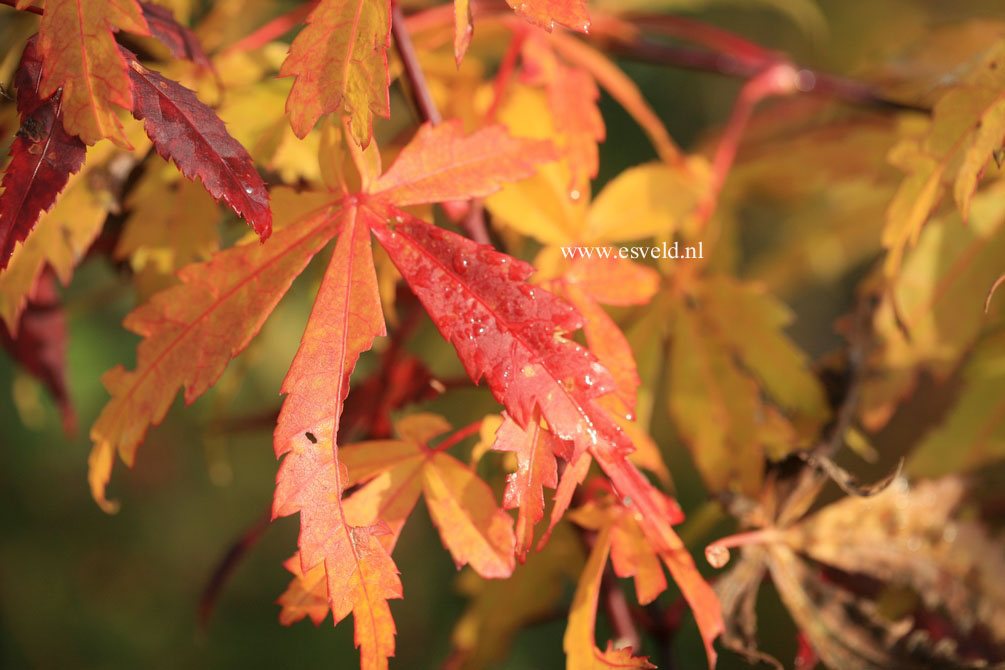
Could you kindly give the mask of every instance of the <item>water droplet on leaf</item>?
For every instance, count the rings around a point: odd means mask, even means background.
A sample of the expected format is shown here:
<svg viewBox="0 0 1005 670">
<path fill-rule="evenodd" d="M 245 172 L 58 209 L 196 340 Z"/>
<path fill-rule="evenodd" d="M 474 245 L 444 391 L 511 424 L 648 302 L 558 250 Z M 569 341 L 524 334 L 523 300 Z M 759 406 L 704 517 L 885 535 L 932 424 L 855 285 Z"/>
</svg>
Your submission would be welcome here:
<svg viewBox="0 0 1005 670">
<path fill-rule="evenodd" d="M 705 556 L 708 563 L 713 567 L 718 569 L 723 567 L 730 561 L 730 553 L 728 549 L 720 545 L 713 544 L 707 546 L 705 550 Z"/>
</svg>

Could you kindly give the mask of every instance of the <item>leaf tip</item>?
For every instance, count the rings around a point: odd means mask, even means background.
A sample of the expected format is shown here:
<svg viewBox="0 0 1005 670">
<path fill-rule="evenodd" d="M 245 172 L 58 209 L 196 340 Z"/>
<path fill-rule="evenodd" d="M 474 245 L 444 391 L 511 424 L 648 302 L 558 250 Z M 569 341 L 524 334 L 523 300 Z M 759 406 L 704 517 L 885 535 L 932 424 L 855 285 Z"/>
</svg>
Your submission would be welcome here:
<svg viewBox="0 0 1005 670">
<path fill-rule="evenodd" d="M 116 514 L 120 508 L 120 502 L 113 500 L 108 500 L 106 496 L 106 488 L 110 478 L 115 456 L 115 451 L 111 443 L 106 440 L 99 440 L 93 447 L 88 459 L 88 480 L 93 498 L 100 508 L 108 514 Z"/>
</svg>

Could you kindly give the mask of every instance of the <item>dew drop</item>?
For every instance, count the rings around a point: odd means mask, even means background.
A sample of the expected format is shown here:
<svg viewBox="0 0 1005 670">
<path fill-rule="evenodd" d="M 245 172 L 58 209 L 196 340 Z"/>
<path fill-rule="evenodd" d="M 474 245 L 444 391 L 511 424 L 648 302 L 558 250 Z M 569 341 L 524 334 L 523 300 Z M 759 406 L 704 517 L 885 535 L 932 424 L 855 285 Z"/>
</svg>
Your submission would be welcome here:
<svg viewBox="0 0 1005 670">
<path fill-rule="evenodd" d="M 705 550 L 705 556 L 708 563 L 713 567 L 718 569 L 723 567 L 730 561 L 730 553 L 728 549 L 720 545 L 713 544 L 707 546 Z"/>
<path fill-rule="evenodd" d="M 466 274 L 469 268 L 469 262 L 467 258 L 459 257 L 454 259 L 453 265 L 456 272 L 462 275 Z"/>
<path fill-rule="evenodd" d="M 253 193 L 253 188 L 250 186 L 246 186 L 244 189 L 245 193 L 250 195 L 251 194 Z"/>
<path fill-rule="evenodd" d="M 572 189 L 569 194 L 569 198 L 574 201 L 578 201 L 580 199 L 581 195 L 580 191 L 576 189 Z"/>
</svg>

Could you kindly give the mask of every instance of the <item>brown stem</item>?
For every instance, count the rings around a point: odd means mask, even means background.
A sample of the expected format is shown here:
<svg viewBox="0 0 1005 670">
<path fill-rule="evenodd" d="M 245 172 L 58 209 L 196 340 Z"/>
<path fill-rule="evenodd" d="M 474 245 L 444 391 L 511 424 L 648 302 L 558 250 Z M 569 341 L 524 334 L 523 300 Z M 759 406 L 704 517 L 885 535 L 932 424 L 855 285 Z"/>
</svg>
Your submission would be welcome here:
<svg viewBox="0 0 1005 670">
<path fill-rule="evenodd" d="M 630 646 L 635 656 L 641 652 L 642 642 L 626 597 L 623 590 L 617 583 L 612 569 L 608 565 L 605 569 L 601 582 L 601 596 L 605 610 L 613 630 L 615 639 L 620 646 Z"/>
<path fill-rule="evenodd" d="M 617 581 L 609 562 L 605 566 L 601 581 L 600 601 L 603 605 L 614 635 L 614 639 L 620 643 L 627 643 L 636 655 L 640 652 L 642 640 L 632 612 L 623 591 Z M 597 537 L 597 533 L 581 527 L 577 527 L 582 542 L 588 554 L 592 551 Z M 584 497 L 582 490 L 578 488 L 573 495 L 573 507 L 582 504 Z M 559 465 L 563 471 L 565 465 L 560 459 Z"/>
<path fill-rule="evenodd" d="M 585 39 L 615 55 L 631 60 L 719 74 L 747 80 L 757 75 L 768 65 L 779 62 L 789 62 L 785 55 L 773 51 L 723 29 L 681 17 L 669 17 L 646 13 L 629 13 L 621 16 L 607 15 L 597 12 L 593 17 L 590 34 Z M 869 84 L 792 63 L 806 86 L 803 92 L 825 95 L 851 103 L 890 110 L 903 110 L 930 113 L 928 107 L 886 98 Z M 408 17 L 415 30 L 427 30 L 453 20 L 452 6 L 440 5 Z M 473 14 L 484 18 L 509 17 L 504 4 L 496 0 L 473 0 L 471 6 Z M 644 39 L 640 33 L 646 31 L 671 35 L 709 47 L 700 48 L 667 44 Z"/>
<path fill-rule="evenodd" d="M 488 232 L 485 215 L 484 201 L 480 198 L 475 198 L 470 201 L 470 208 L 462 223 L 466 232 L 471 239 L 481 244 L 493 245 Z"/>
<path fill-rule="evenodd" d="M 43 15 L 43 9 L 38 7 L 33 6 L 29 6 L 20 11 L 25 11 L 39 15 Z M 11 7 L 15 7 L 16 0 L 0 0 L 0 5 L 6 5 Z"/>
<path fill-rule="evenodd" d="M 200 631 L 205 632 L 216 603 L 223 588 L 249 550 L 256 544 L 265 530 L 269 527 L 272 517 L 271 504 L 264 512 L 230 547 L 217 565 L 203 591 L 200 600 L 198 617 Z"/>
<path fill-rule="evenodd" d="M 442 117 L 433 98 L 408 31 L 405 18 L 400 6 L 397 2 L 392 2 L 392 33 L 416 107 L 422 118 L 434 125 L 442 123 Z M 484 215 L 484 209 L 479 199 L 473 199 L 470 203 L 470 208 L 462 223 L 469 237 L 480 244 L 491 244 Z"/>
<path fill-rule="evenodd" d="M 848 335 L 847 381 L 833 420 L 821 439 L 808 453 L 815 459 L 831 459 L 845 443 L 845 435 L 854 422 L 857 415 L 863 385 L 866 379 L 869 353 L 872 345 L 872 320 L 878 299 L 873 293 L 862 296 L 853 316 Z M 786 498 L 777 517 L 776 524 L 783 527 L 797 520 L 806 512 L 822 486 L 827 480 L 828 475 L 807 464 L 802 470 L 790 494 Z"/>
<path fill-rule="evenodd" d="M 623 591 L 617 582 L 611 566 L 606 564 L 601 581 L 600 601 L 603 606 L 613 632 L 614 638 L 619 644 L 625 643 L 632 648 L 634 654 L 638 654 L 641 649 L 641 636 L 635 623 L 632 612 Z M 579 527 L 581 539 L 588 553 L 591 552 L 596 541 L 596 533 Z M 578 490 L 574 498 L 581 497 Z"/>
<path fill-rule="evenodd" d="M 643 39 L 627 42 L 605 38 L 604 45 L 610 53 L 627 59 L 654 64 L 714 73 L 748 80 L 761 72 L 764 66 L 751 60 L 740 59 L 728 54 L 699 48 L 658 43 Z M 892 110 L 915 111 L 929 114 L 930 109 L 921 105 L 899 101 L 884 97 L 868 84 L 798 65 L 792 65 L 798 72 L 802 83 L 800 92 L 829 96 L 853 104 Z"/>
</svg>

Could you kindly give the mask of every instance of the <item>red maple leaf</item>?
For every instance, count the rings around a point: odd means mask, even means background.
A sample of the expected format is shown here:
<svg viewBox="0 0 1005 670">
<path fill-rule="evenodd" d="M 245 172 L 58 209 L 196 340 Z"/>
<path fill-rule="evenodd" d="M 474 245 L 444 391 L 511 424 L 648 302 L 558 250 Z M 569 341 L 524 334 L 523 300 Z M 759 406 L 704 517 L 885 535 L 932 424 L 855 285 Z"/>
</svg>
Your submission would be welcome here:
<svg viewBox="0 0 1005 670">
<path fill-rule="evenodd" d="M 133 53 L 119 47 L 128 65 L 129 76 L 133 89 L 133 115 L 144 122 L 144 127 L 159 154 L 174 161 L 185 176 L 191 179 L 199 177 L 208 192 L 216 199 L 225 201 L 238 215 L 246 219 L 263 240 L 271 234 L 272 218 L 268 202 L 268 193 L 247 150 L 228 133 L 224 124 L 214 112 L 197 98 L 195 93 L 178 83 L 144 67 Z"/>
<path fill-rule="evenodd" d="M 2 182 L 4 190 L 0 197 L 0 270 L 5 269 L 17 243 L 25 239 L 41 215 L 53 205 L 57 196 L 65 187 L 71 175 L 79 170 L 84 161 L 86 147 L 80 139 L 67 133 L 63 126 L 62 92 L 58 90 L 45 100 L 39 96 L 42 64 L 36 37 L 27 42 L 13 82 L 17 90 L 17 107 L 22 119 L 22 125 L 10 149 L 11 160 L 5 170 Z"/>
<path fill-rule="evenodd" d="M 40 276 L 32 298 L 21 315 L 15 335 L 0 321 L 0 343 L 23 368 L 42 382 L 58 404 L 62 415 L 64 431 L 69 434 L 75 430 L 76 418 L 66 384 L 66 358 L 67 336 L 66 318 L 56 288 L 55 274 L 50 271 Z"/>
<path fill-rule="evenodd" d="M 213 68 L 208 56 L 204 51 L 196 34 L 190 29 L 180 24 L 175 18 L 170 8 L 141 1 L 140 6 L 145 19 L 152 35 L 167 47 L 174 57 L 187 59 L 206 68 Z"/>
</svg>

